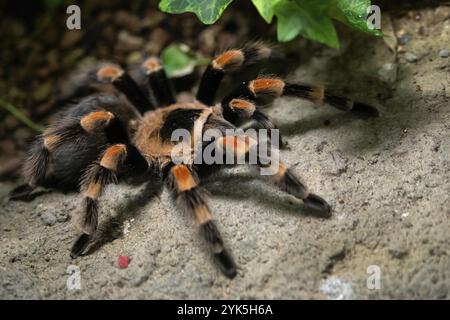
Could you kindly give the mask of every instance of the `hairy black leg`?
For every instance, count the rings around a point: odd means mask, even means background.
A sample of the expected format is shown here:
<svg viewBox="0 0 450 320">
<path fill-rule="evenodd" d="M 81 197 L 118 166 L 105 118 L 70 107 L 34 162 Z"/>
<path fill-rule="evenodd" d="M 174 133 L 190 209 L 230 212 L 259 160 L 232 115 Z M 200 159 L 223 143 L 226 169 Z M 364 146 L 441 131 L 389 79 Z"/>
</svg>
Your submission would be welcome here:
<svg viewBox="0 0 450 320">
<path fill-rule="evenodd" d="M 167 76 L 165 69 L 161 63 L 160 59 L 154 57 L 150 57 L 143 63 L 142 67 L 145 72 L 147 76 L 150 89 L 156 100 L 156 107 L 162 107 L 176 103 L 175 102 L 174 93 L 170 82 Z"/>
<path fill-rule="evenodd" d="M 117 183 L 118 176 L 118 172 L 127 166 L 133 166 L 133 169 L 137 167 L 142 167 L 145 161 L 134 146 L 122 144 L 114 144 L 107 148 L 102 155 L 99 161 L 93 163 L 86 171 L 81 181 L 81 190 L 84 196 L 82 204 L 82 209 L 75 217 L 74 222 L 76 226 L 82 233 L 73 246 L 71 252 L 71 257 L 76 258 L 84 249 L 87 245 L 89 241 L 95 233 L 98 223 L 98 200 L 102 194 L 105 188 L 108 184 Z"/>
<path fill-rule="evenodd" d="M 292 96 L 306 99 L 319 104 L 328 104 L 342 111 L 351 112 L 364 118 L 371 117 L 377 117 L 379 114 L 378 110 L 374 107 L 364 103 L 356 102 L 351 99 L 337 95 L 322 87 L 308 85 L 306 84 L 286 84 L 283 91 L 282 95 L 287 96 Z"/>
<path fill-rule="evenodd" d="M 74 259 L 78 257 L 87 247 L 92 239 L 93 239 L 94 235 L 90 235 L 88 234 L 82 233 L 76 240 L 72 246 L 70 255 L 72 259 Z"/>
<path fill-rule="evenodd" d="M 246 99 L 234 98 L 229 101 L 226 100 L 222 101 L 222 108 L 223 116 L 225 119 L 233 124 L 236 124 L 236 121 L 241 117 L 247 119 L 252 119 L 263 129 L 272 130 L 276 128 L 271 118 L 263 112 L 258 109 L 255 101 L 248 100 Z M 279 147 L 283 146 L 282 138 L 280 134 L 278 134 L 278 145 Z"/>
<path fill-rule="evenodd" d="M 63 190 L 77 190 L 79 186 L 79 181 L 82 173 L 93 161 L 97 159 L 104 146 L 110 143 L 126 143 L 129 141 L 125 124 L 111 112 L 118 112 L 124 119 L 129 121 L 137 115 L 129 113 L 129 106 L 116 97 L 107 95 L 95 95 L 81 100 L 78 104 L 58 114 L 52 125 L 32 143 L 24 162 L 22 175 L 26 183 L 11 192 L 11 199 L 30 201 L 38 195 L 43 194 L 38 192 L 32 192 L 36 186 L 48 187 Z"/>
<path fill-rule="evenodd" d="M 202 77 L 196 97 L 201 102 L 209 106 L 213 105 L 215 96 L 219 87 L 221 81 L 227 73 L 245 66 L 250 65 L 262 60 L 270 58 L 274 51 L 268 46 L 260 42 L 256 42 L 248 45 L 241 49 L 235 49 L 224 52 L 217 56 L 207 67 Z"/>
<path fill-rule="evenodd" d="M 31 186 L 31 185 L 27 183 L 19 186 L 13 189 L 9 194 L 9 200 L 14 201 L 19 201 L 17 200 L 28 202 L 28 201 L 32 201 L 34 198 L 30 194 L 34 191 L 35 187 Z"/>
<path fill-rule="evenodd" d="M 166 184 L 179 208 L 193 215 L 200 228 L 202 235 L 212 252 L 214 258 L 220 269 L 224 275 L 230 278 L 234 278 L 237 274 L 236 265 L 230 253 L 226 250 L 220 233 L 216 225 L 212 219 L 211 213 L 206 201 L 206 196 L 199 184 L 198 179 L 194 173 L 184 164 L 176 165 L 170 164 L 164 169 L 166 177 Z"/>
<path fill-rule="evenodd" d="M 104 151 L 100 159 L 96 161 L 85 171 L 80 184 L 81 190 L 84 195 L 83 204 L 83 210 L 74 220 L 77 227 L 82 233 L 74 244 L 71 251 L 71 257 L 75 259 L 86 247 L 96 231 L 98 222 L 98 199 L 107 185 L 113 183 L 117 183 L 118 176 L 118 172 L 121 171 L 127 174 L 133 174 L 143 173 L 148 167 L 147 162 L 135 147 L 130 142 L 126 128 L 122 121 L 109 111 L 99 110 L 87 114 L 81 118 L 80 124 L 84 131 L 93 136 L 97 135 L 104 134 L 110 146 Z"/>
<path fill-rule="evenodd" d="M 239 97 L 252 100 L 264 98 L 274 99 L 283 96 L 289 96 L 296 97 L 308 100 L 318 104 L 326 104 L 334 107 L 342 111 L 354 113 L 364 118 L 379 116 L 378 110 L 374 107 L 364 103 L 356 102 L 348 98 L 336 95 L 323 87 L 313 86 L 307 84 L 291 83 L 286 83 L 282 80 L 278 78 L 266 78 L 262 77 L 243 84 L 234 92 L 224 99 L 225 103 L 235 98 Z"/>
<path fill-rule="evenodd" d="M 217 139 L 216 146 L 222 149 L 225 155 L 228 153 L 237 158 L 245 159 L 247 161 L 255 159 L 256 163 L 252 163 L 265 170 L 264 175 L 268 176 L 270 179 L 278 185 L 280 189 L 303 201 L 306 206 L 318 212 L 327 217 L 331 214 L 331 206 L 325 200 L 318 196 L 309 192 L 307 188 L 291 169 L 287 168 L 285 164 L 280 160 L 276 150 L 271 148 L 266 152 L 260 152 L 258 142 L 253 138 L 247 135 L 239 136 L 225 136 Z"/>
<path fill-rule="evenodd" d="M 141 90 L 138 85 L 129 74 L 122 69 L 116 65 L 108 65 L 101 68 L 97 71 L 97 80 L 104 82 L 110 82 L 120 91 L 125 94 L 127 98 L 139 112 L 141 115 L 147 111 L 155 109 L 155 105 L 152 104 L 150 100 Z"/>
<path fill-rule="evenodd" d="M 26 183 L 12 190 L 9 195 L 10 200 L 16 201 L 14 200 L 30 201 L 34 199 L 34 198 L 31 194 L 36 187 L 44 182 L 45 177 L 47 170 L 51 151 L 59 144 L 59 137 L 49 132 L 48 132 L 38 137 L 38 138 L 32 145 L 25 160 L 23 168 L 23 175 L 26 181 Z"/>
<path fill-rule="evenodd" d="M 329 217 L 331 214 L 331 207 L 324 199 L 317 195 L 309 192 L 307 188 L 295 174 L 292 169 L 288 168 L 281 162 L 275 166 L 275 173 L 271 177 L 274 182 L 280 187 L 280 189 L 302 200 L 306 206 L 322 214 L 326 217 Z M 272 162 L 270 165 L 274 165 Z"/>
<path fill-rule="evenodd" d="M 84 131 L 92 135 L 104 134 L 109 143 L 117 143 L 121 142 L 124 143 L 129 141 L 127 130 L 123 122 L 112 113 L 108 111 L 104 110 L 99 110 L 90 113 L 82 117 L 80 121 L 80 124 Z"/>
</svg>

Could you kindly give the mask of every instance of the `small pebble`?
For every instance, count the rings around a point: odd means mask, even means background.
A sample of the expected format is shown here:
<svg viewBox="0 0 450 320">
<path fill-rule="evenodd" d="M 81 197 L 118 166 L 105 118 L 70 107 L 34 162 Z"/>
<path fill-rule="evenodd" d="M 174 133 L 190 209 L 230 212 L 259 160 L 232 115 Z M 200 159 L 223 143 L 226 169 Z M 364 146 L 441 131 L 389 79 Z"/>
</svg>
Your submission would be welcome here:
<svg viewBox="0 0 450 320">
<path fill-rule="evenodd" d="M 418 57 L 414 54 L 409 52 L 406 52 L 405 55 L 405 59 L 409 62 L 411 63 L 416 62 L 418 61 Z"/>
<path fill-rule="evenodd" d="M 383 65 L 381 69 L 378 70 L 378 74 L 381 80 L 382 80 L 389 83 L 393 83 L 396 81 L 397 77 L 397 73 L 398 65 L 394 63 L 388 63 Z"/>
<path fill-rule="evenodd" d="M 126 256 L 120 255 L 117 260 L 117 263 L 120 269 L 124 269 L 127 268 L 130 262 L 130 260 L 129 256 Z"/>
<path fill-rule="evenodd" d="M 409 35 L 403 35 L 399 37 L 398 40 L 399 44 L 402 45 L 403 45 L 410 41 L 412 37 Z"/>
<path fill-rule="evenodd" d="M 56 218 L 57 222 L 61 222 L 59 223 L 65 222 L 69 220 L 69 215 L 66 213 L 64 212 L 60 212 L 56 214 Z"/>
<path fill-rule="evenodd" d="M 441 50 L 440 49 L 439 56 L 442 58 L 448 58 L 450 55 L 450 51 L 445 49 Z"/>
<path fill-rule="evenodd" d="M 57 219 L 55 215 L 51 213 L 47 212 L 43 212 L 40 217 L 42 222 L 46 225 L 49 226 L 50 226 L 54 225 L 57 221 Z"/>
</svg>

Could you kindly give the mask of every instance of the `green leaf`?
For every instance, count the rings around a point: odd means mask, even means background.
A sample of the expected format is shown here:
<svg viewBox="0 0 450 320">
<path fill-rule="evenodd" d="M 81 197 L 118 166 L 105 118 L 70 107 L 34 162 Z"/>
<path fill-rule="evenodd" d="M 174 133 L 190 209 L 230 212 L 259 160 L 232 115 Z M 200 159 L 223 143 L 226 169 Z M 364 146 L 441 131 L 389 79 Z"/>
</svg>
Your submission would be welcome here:
<svg viewBox="0 0 450 320">
<path fill-rule="evenodd" d="M 370 29 L 367 24 L 367 10 L 371 4 L 371 0 L 336 0 L 333 5 L 329 7 L 329 12 L 330 16 L 337 20 L 338 20 L 349 26 L 364 32 L 372 34 L 378 36 L 382 35 L 381 31 L 376 29 Z"/>
<path fill-rule="evenodd" d="M 162 11 L 170 13 L 180 13 L 191 12 L 197 15 L 197 16 L 203 23 L 207 24 L 211 24 L 215 22 L 219 19 L 223 12 L 226 8 L 233 0 L 160 0 L 159 7 Z"/>
<path fill-rule="evenodd" d="M 320 42 L 334 48 L 338 48 L 339 44 L 337 34 L 331 19 L 322 10 L 322 3 L 318 3 L 317 1 L 302 1 L 294 2 L 286 0 L 281 0 L 274 8 L 274 12 L 277 17 L 277 32 L 278 40 L 284 42 L 292 40 L 299 34 L 300 34 L 306 38 Z"/>
<path fill-rule="evenodd" d="M 185 45 L 181 44 L 172 44 L 163 50 L 161 57 L 166 71 L 169 77 L 177 77 L 185 75 L 191 73 L 196 66 L 201 65 L 207 64 L 211 61 L 203 56 L 195 55 L 191 53 L 189 48 Z"/>
<path fill-rule="evenodd" d="M 259 13 L 267 23 L 271 23 L 274 14 L 273 9 L 273 8 L 277 3 L 281 1 L 282 0 L 252 0 L 252 2 L 257 9 Z"/>
<path fill-rule="evenodd" d="M 170 45 L 164 49 L 161 55 L 162 60 L 166 71 L 169 76 L 173 76 L 182 71 L 193 67 L 191 61 L 190 57 L 182 50 L 181 46 L 177 45 Z"/>
<path fill-rule="evenodd" d="M 297 14 L 299 10 L 296 4 L 285 1 L 274 7 L 274 12 L 277 17 L 277 35 L 278 41 L 287 42 L 294 39 L 300 32 L 302 28 L 302 24 Z"/>
</svg>

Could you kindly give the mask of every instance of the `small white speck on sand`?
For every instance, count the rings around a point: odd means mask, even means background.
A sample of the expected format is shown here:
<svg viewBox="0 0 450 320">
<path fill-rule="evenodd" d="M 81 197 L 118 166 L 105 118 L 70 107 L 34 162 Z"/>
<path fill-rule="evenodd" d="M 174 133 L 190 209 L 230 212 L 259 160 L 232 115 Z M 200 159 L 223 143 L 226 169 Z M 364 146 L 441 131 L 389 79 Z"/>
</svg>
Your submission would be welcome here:
<svg viewBox="0 0 450 320">
<path fill-rule="evenodd" d="M 126 237 L 130 232 L 130 229 L 131 225 L 130 221 L 126 220 L 124 224 L 124 228 L 123 233 Z"/>
<path fill-rule="evenodd" d="M 329 300 L 349 300 L 353 299 L 353 291 L 351 283 L 347 281 L 336 276 L 332 276 L 322 281 L 320 289 L 326 296 Z"/>
</svg>

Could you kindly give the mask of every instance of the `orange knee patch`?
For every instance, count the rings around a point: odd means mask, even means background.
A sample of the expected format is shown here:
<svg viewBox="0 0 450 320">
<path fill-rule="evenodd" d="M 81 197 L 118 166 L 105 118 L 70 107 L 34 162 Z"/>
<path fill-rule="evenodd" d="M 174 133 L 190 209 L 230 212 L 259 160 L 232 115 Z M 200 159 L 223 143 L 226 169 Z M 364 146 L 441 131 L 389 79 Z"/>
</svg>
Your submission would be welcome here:
<svg viewBox="0 0 450 320">
<path fill-rule="evenodd" d="M 212 219 L 212 217 L 208 207 L 205 205 L 201 205 L 193 209 L 194 210 L 197 223 L 201 225 Z"/>
<path fill-rule="evenodd" d="M 272 162 L 268 164 L 260 165 L 260 167 L 264 168 L 267 176 L 268 176 L 276 182 L 280 182 L 284 177 L 288 169 L 284 163 L 278 161 L 276 162 Z"/>
<path fill-rule="evenodd" d="M 286 173 L 287 169 L 286 165 L 282 163 L 278 163 L 278 168 L 274 176 L 274 178 L 278 181 L 279 181 L 283 178 Z"/>
<path fill-rule="evenodd" d="M 152 58 L 148 58 L 142 65 L 144 69 L 147 73 L 151 73 L 159 70 L 163 67 L 162 66 L 159 59 L 154 57 L 150 57 Z"/>
<path fill-rule="evenodd" d="M 96 111 L 98 112 L 93 112 L 89 114 L 81 119 L 80 123 L 84 130 L 88 132 L 92 132 L 96 130 L 98 128 L 102 128 L 107 124 L 108 124 L 110 120 L 114 118 L 114 116 L 111 112 L 103 111 Z"/>
<path fill-rule="evenodd" d="M 311 100 L 317 103 L 323 103 L 325 98 L 325 89 L 322 87 L 313 87 L 311 92 L 310 95 Z"/>
<path fill-rule="evenodd" d="M 256 108 L 254 104 L 247 100 L 241 99 L 232 99 L 230 102 L 230 106 L 234 111 L 243 113 L 247 116 L 250 117 L 254 112 Z"/>
<path fill-rule="evenodd" d="M 190 171 L 185 165 L 175 165 L 171 170 L 177 184 L 177 187 L 178 191 L 184 191 L 189 190 L 198 185 L 197 184 L 197 183 Z"/>
<path fill-rule="evenodd" d="M 125 159 L 127 153 L 125 144 L 118 144 L 108 148 L 105 152 L 101 160 L 100 165 L 110 170 L 116 171 L 119 164 L 119 163 Z"/>
<path fill-rule="evenodd" d="M 96 199 L 100 196 L 102 187 L 100 183 L 98 182 L 91 182 L 88 186 L 85 192 L 85 196 L 86 196 L 92 199 Z"/>
<path fill-rule="evenodd" d="M 213 60 L 212 65 L 214 69 L 218 69 L 222 70 L 227 68 L 231 68 L 240 67 L 242 64 L 244 60 L 244 55 L 241 50 L 230 50 L 223 53 Z"/>
<path fill-rule="evenodd" d="M 236 155 L 244 155 L 248 153 L 253 144 L 253 139 L 252 139 L 248 136 L 226 136 L 218 139 L 218 143 L 228 152 L 232 152 Z"/>
<path fill-rule="evenodd" d="M 44 145 L 47 150 L 51 151 L 57 146 L 60 141 L 61 143 L 62 138 L 60 135 L 54 134 L 50 134 L 45 136 L 43 141 Z"/>
<path fill-rule="evenodd" d="M 226 136 L 222 138 L 221 143 L 224 147 L 228 148 L 231 150 L 235 151 L 238 147 L 239 140 L 238 142 L 238 137 L 234 136 Z"/>
<path fill-rule="evenodd" d="M 281 96 L 283 93 L 285 85 L 284 81 L 274 78 L 260 78 L 250 82 L 248 86 L 249 90 L 255 95 L 262 94 L 268 94 L 273 95 L 277 97 Z"/>
<path fill-rule="evenodd" d="M 110 80 L 108 81 L 113 81 L 119 77 L 123 74 L 123 70 L 119 67 L 110 65 L 112 66 L 107 66 L 103 67 L 98 70 L 97 75 L 98 80 L 103 81 Z"/>
</svg>

